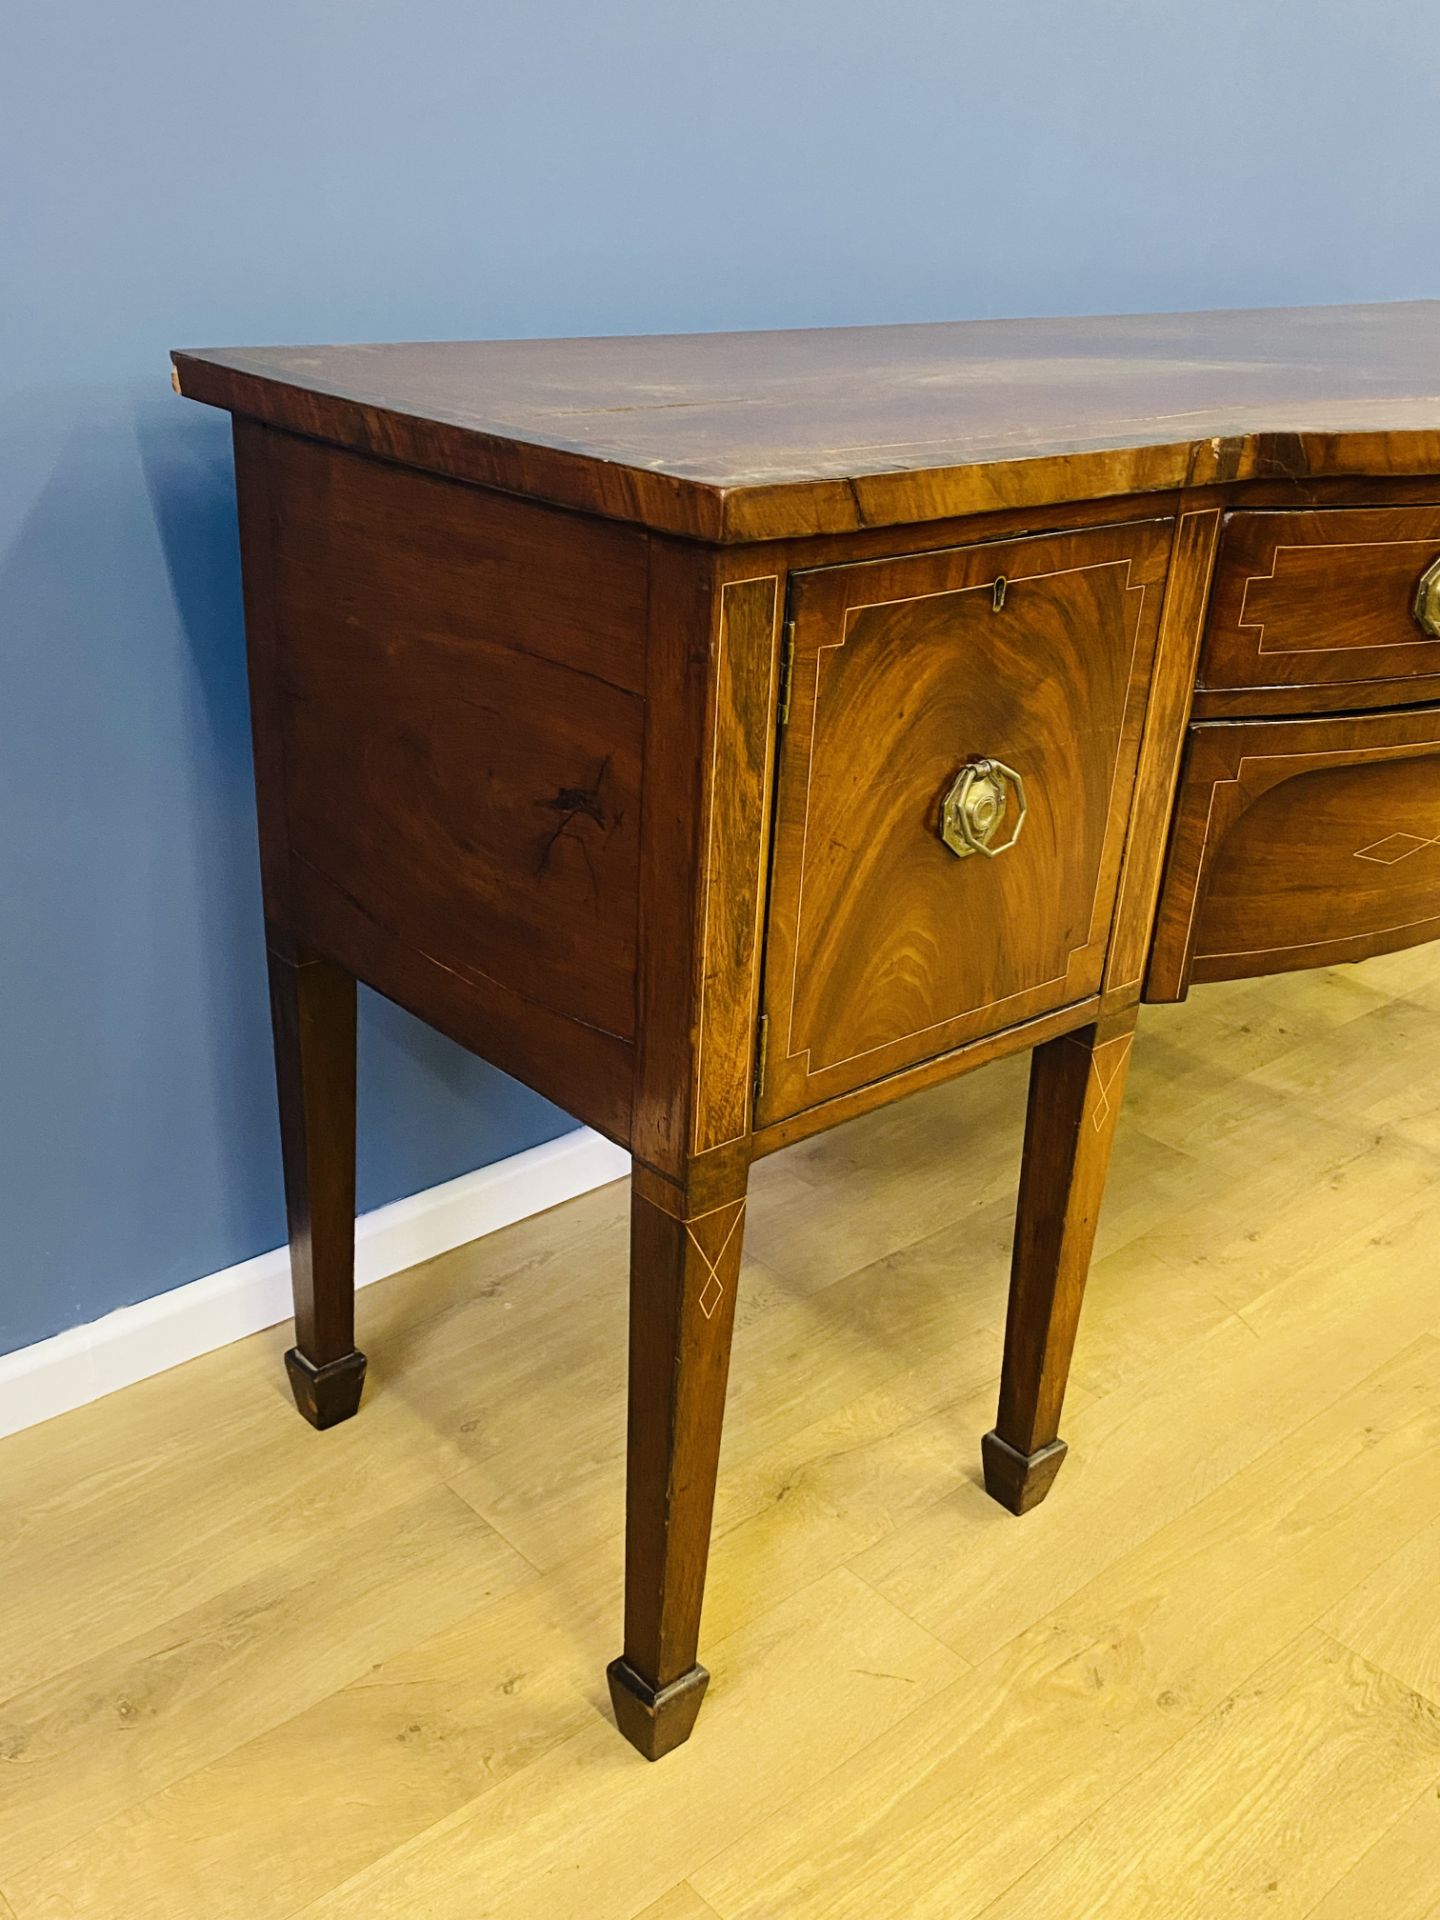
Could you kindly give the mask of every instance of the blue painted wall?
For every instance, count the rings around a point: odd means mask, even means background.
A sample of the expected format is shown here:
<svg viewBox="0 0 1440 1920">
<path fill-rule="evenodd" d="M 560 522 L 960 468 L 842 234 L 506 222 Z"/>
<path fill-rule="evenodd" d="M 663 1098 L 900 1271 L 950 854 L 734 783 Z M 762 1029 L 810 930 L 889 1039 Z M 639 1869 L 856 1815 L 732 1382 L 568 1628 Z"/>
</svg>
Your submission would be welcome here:
<svg viewBox="0 0 1440 1920">
<path fill-rule="evenodd" d="M 227 421 L 170 396 L 169 345 L 550 334 L 1388 298 L 1433 294 L 1440 13 L 1431 0 L 886 0 L 731 0 L 703 7 L 663 0 L 246 0 L 245 6 L 72 0 L 7 9 L 0 74 L 0 1351 L 277 1245 L 283 1232 L 264 1002 Z M 361 1205 L 370 1206 L 557 1133 L 564 1117 L 371 998 L 362 1034 Z"/>
</svg>

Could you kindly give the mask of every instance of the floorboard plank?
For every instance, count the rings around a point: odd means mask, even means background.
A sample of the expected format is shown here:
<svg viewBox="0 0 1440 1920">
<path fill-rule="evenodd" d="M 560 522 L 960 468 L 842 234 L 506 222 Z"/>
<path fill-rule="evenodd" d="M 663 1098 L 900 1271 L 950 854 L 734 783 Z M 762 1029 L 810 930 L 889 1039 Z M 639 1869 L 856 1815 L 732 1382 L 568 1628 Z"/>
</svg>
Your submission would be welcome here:
<svg viewBox="0 0 1440 1920">
<path fill-rule="evenodd" d="M 1440 1343 L 1427 1336 L 1309 1424 L 1289 1448 L 1266 1456 L 1104 1573 L 963 1680 L 729 1849 L 690 1871 L 691 1881 L 727 1920 L 862 1920 L 873 1911 L 904 1913 L 908 1920 L 968 1920 L 1002 1892 L 1024 1864 L 1089 1815 L 1299 1634 L 1385 1545 L 1412 1537 L 1440 1490 L 1440 1407 L 1433 1392 Z"/>
<path fill-rule="evenodd" d="M 1435 1600 L 1440 1591 L 1440 1523 L 1439 1519 L 1421 1531 L 1329 1610 L 1320 1623 L 1339 1641 L 1440 1706 L 1440 1617 Z"/>
<path fill-rule="evenodd" d="M 544 1913 L 552 1920 L 629 1920 L 637 1903 L 673 1885 L 695 1853 L 700 1836 L 717 1843 L 738 1834 L 956 1678 L 959 1662 L 854 1576 L 837 1572 L 775 1609 L 716 1648 L 717 1681 L 706 1704 L 707 1740 L 678 1750 L 653 1769 L 622 1749 L 611 1727 L 601 1719 L 519 1776 L 305 1909 L 305 1920 L 402 1920 L 472 1920 L 481 1888 L 487 1920 Z M 63 1910 L 21 1905 L 21 1920 L 57 1920 Z M 715 1795 L 716 1775 L 728 1783 L 723 1796 Z"/>
<path fill-rule="evenodd" d="M 1333 1218 L 1326 1255 L 1303 1249 L 1298 1268 L 1238 1318 L 1232 1315 L 1139 1377 L 1081 1408 L 1063 1426 L 1071 1447 L 1056 1495 L 1023 1520 L 1025 1553 L 1017 1556 L 1013 1525 L 978 1488 L 969 1486 L 908 1522 L 854 1562 L 863 1576 L 971 1661 L 979 1661 L 1272 1447 L 1406 1346 L 1430 1316 L 1418 1313 L 1413 1275 L 1432 1245 L 1436 1164 L 1413 1148 L 1397 1147 L 1366 1193 L 1367 1215 Z M 1243 1209 L 1229 1222 L 1231 1234 L 1245 1230 Z"/>
<path fill-rule="evenodd" d="M 1440 1710 L 1313 1629 L 1221 1705 L 1159 1761 L 1136 1777 L 983 1912 L 991 1920 L 1154 1920 L 1251 1920 L 1260 1911 L 1279 1920 L 1302 1920 L 1341 1874 L 1350 1872 L 1393 1821 L 1394 1810 L 1440 1776 Z"/>
<path fill-rule="evenodd" d="M 1369 1920 L 1369 1916 L 1383 1916 L 1383 1920 L 1440 1920 L 1440 1783 L 1431 1782 L 1396 1821 L 1307 1913 L 1306 1920 Z"/>
<path fill-rule="evenodd" d="M 12 1874 L 318 1701 L 393 1652 L 534 1576 L 527 1564 L 446 1488 L 438 1486 L 401 1508 L 369 1517 L 359 1526 L 320 1534 L 312 1546 L 257 1573 L 252 1579 L 0 1705 L 0 1750 L 12 1764 L 5 1769 L 6 1871 Z"/>
</svg>

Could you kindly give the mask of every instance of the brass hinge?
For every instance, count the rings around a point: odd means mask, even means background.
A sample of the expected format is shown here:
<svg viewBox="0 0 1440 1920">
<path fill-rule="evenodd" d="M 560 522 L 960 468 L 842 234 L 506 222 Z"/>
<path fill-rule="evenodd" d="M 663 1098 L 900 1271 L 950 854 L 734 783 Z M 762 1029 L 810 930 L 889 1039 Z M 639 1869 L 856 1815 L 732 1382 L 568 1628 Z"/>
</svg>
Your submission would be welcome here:
<svg viewBox="0 0 1440 1920">
<path fill-rule="evenodd" d="M 777 704 L 777 727 L 782 730 L 789 722 L 794 671 L 795 639 L 795 622 L 787 619 L 782 626 L 778 699 Z"/>
<path fill-rule="evenodd" d="M 757 1022 L 755 1052 L 755 1062 L 753 1082 L 753 1099 L 757 1104 L 762 1093 L 768 1050 L 768 1030 L 769 1018 L 767 1014 L 761 1014 Z"/>
</svg>

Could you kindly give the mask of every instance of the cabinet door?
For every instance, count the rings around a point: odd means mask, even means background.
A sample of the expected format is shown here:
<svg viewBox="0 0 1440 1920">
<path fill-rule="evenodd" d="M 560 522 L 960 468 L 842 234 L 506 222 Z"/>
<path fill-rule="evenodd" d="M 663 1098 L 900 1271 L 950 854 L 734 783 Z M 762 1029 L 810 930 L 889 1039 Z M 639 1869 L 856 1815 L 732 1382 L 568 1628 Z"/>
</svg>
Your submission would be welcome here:
<svg viewBox="0 0 1440 1920">
<path fill-rule="evenodd" d="M 757 1118 L 765 1124 L 1001 1029 L 1094 994 L 1102 980 L 1172 523 L 1152 519 L 800 573 L 792 581 L 793 661 L 788 722 L 781 742 L 765 982 L 767 1061 Z M 957 803 L 957 781 L 969 769 L 969 792 Z M 984 844 L 968 852 L 965 826 Z"/>
<path fill-rule="evenodd" d="M 1191 728 L 1146 989 L 1150 1000 L 1182 999 L 1190 983 L 1339 963 L 1440 937 L 1440 708 L 1320 719 L 1203 724 Z"/>
</svg>

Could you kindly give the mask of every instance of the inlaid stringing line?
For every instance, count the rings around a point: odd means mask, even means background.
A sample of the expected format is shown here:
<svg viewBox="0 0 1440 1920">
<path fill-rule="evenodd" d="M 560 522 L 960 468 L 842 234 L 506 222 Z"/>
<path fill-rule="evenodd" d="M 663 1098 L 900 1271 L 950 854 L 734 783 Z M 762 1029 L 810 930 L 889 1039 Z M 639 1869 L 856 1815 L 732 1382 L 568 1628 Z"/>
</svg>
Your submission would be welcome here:
<svg viewBox="0 0 1440 1920">
<path fill-rule="evenodd" d="M 811 797 L 815 759 L 815 738 L 818 720 L 821 660 L 823 654 L 846 644 L 849 624 L 848 609 L 840 641 L 823 643 L 815 650 L 815 669 L 809 742 L 806 759 L 805 792 L 801 820 L 802 836 L 797 865 L 798 871 L 792 950 L 792 971 L 786 1031 L 786 1060 L 798 1057 L 793 1045 L 796 1003 L 798 995 L 798 967 L 800 950 L 809 826 L 812 814 Z"/>
<path fill-rule="evenodd" d="M 1246 958 L 1259 954 L 1315 951 L 1327 947 L 1343 947 L 1355 941 L 1387 937 L 1392 934 L 1412 931 L 1417 927 L 1440 926 L 1440 913 L 1414 921 L 1316 941 L 1286 943 L 1282 945 L 1231 950 L 1207 950 L 1193 955 L 1194 960 Z"/>
<path fill-rule="evenodd" d="M 1190 906 L 1182 950 L 1182 968 L 1197 958 L 1228 957 L 1217 953 L 1196 954 L 1193 945 L 1195 920 L 1199 902 L 1200 882 L 1210 838 L 1216 801 L 1221 787 L 1235 786 L 1241 781 L 1247 765 L 1280 761 L 1326 759 L 1326 749 L 1314 749 L 1287 754 L 1242 755 L 1234 772 L 1211 783 L 1203 837 L 1193 864 Z M 1440 746 L 1440 740 L 1396 744 L 1392 746 L 1348 749 L 1328 762 L 1327 771 L 1342 765 L 1365 765 L 1382 755 L 1404 755 L 1419 756 Z M 1329 944 L 1329 942 L 1304 943 L 1309 946 Z"/>
<path fill-rule="evenodd" d="M 775 623 L 779 605 L 779 575 L 770 574 L 722 584 L 715 673 L 717 693 L 711 731 L 711 763 L 706 855 L 702 899 L 693 1107 L 691 1133 L 692 1151 L 699 1153 L 702 1118 L 704 1110 L 702 1068 L 705 1033 L 705 1005 L 708 971 L 709 916 L 714 858 L 715 800 L 721 720 L 718 692 L 723 685 L 723 661 L 729 621 L 727 598 L 732 589 L 769 582 L 772 587 L 770 623 L 770 666 L 765 707 L 767 733 L 771 732 L 768 717 L 773 709 L 776 664 L 775 645 Z M 712 1148 L 731 1144 L 735 1138 L 742 1138 L 749 1124 L 753 1077 L 747 1073 L 742 1109 L 742 1131 L 727 1141 L 712 1143 Z M 757 918 L 763 912 L 764 884 L 758 888 Z M 765 765 L 768 773 L 771 749 L 767 744 Z"/>
<path fill-rule="evenodd" d="M 969 587 L 941 589 L 931 593 L 899 596 L 891 599 L 846 606 L 841 640 L 823 643 L 816 647 L 810 742 L 806 771 L 806 790 L 792 948 L 792 978 L 786 1030 L 786 1060 L 804 1060 L 806 1075 L 836 1070 L 877 1053 L 899 1046 L 1067 981 L 1075 954 L 1086 951 L 1095 940 L 1094 925 L 1099 906 L 1100 876 L 1097 872 L 1085 942 L 1068 950 L 1065 970 L 991 1001 L 953 1013 L 940 1020 L 813 1069 L 810 1064 L 811 1047 L 795 1048 L 794 1037 L 808 832 L 811 814 L 810 795 L 814 766 L 814 741 L 818 718 L 822 655 L 846 646 L 855 614 L 872 609 L 982 590 L 990 583 L 983 581 Z M 1144 596 L 1151 583 L 1129 584 L 1135 562 L 1132 556 L 1008 577 L 1011 585 L 1121 567 L 1125 568 L 1121 592 L 1141 596 L 1135 617 L 1131 650 L 1125 676 L 1126 698 L 1119 729 L 1123 736 L 1144 614 Z M 1105 833 L 1108 837 L 1119 770 L 1119 744 L 1118 739 L 1105 815 Z"/>
<path fill-rule="evenodd" d="M 1073 1033 L 1063 1036 L 1069 1044 L 1089 1054 L 1090 1085 L 1095 1097 L 1091 1103 L 1087 1087 L 1087 1109 L 1096 1132 L 1100 1131 L 1111 1111 L 1110 1092 L 1126 1063 L 1134 1036 L 1132 1032 L 1117 1035 L 1090 1051 L 1088 1043 Z M 1108 1075 L 1104 1073 L 1101 1062 L 1117 1047 L 1120 1052 Z"/>
<path fill-rule="evenodd" d="M 928 593 L 846 605 L 842 613 L 840 640 L 823 642 L 816 647 L 809 746 L 807 754 L 805 795 L 801 818 L 801 832 L 792 953 L 792 974 L 786 1028 L 786 1060 L 804 1058 L 808 1072 L 809 1048 L 797 1049 L 793 1046 L 796 1003 L 798 996 L 798 965 L 801 946 L 808 833 L 812 812 L 810 803 L 815 759 L 814 747 L 819 713 L 822 657 L 826 652 L 837 651 L 848 643 L 855 617 L 863 611 L 945 597 L 965 592 L 982 592 L 991 582 L 983 579 L 968 586 L 940 588 Z M 1012 581 L 1045 579 L 1117 564 L 1110 562 L 1087 563 L 1084 567 L 1008 576 Z M 933 1028 L 917 1030 L 915 1037 Z"/>
<path fill-rule="evenodd" d="M 1191 627 L 1187 676 L 1193 687 L 1195 667 L 1203 640 L 1205 619 L 1219 548 L 1220 507 L 1190 508 L 1180 514 L 1170 557 L 1171 568 L 1183 539 L 1186 521 L 1208 519 L 1213 523 L 1204 538 L 1208 551 L 1204 574 L 1197 596 L 1198 613 Z M 1186 725 L 1174 729 L 1175 737 L 1169 757 L 1166 787 L 1172 809 L 1180 784 L 1180 768 L 1186 744 Z M 1116 893 L 1116 925 L 1126 903 L 1134 824 L 1132 817 Z M 1161 843 L 1158 865 L 1152 865 L 1150 931 L 1153 936 L 1156 907 L 1159 895 L 1158 879 L 1163 877 L 1164 847 Z M 1164 642 L 1168 592 L 1161 611 L 1156 649 L 1152 664 L 1152 685 L 1160 670 L 1160 657 Z M 1125 991 L 1143 981 L 1149 945 L 1148 937 L 1143 945 L 1139 972 L 1122 985 L 1108 982 L 1107 991 Z M 1143 727 L 1137 763 L 1137 785 L 1144 754 L 1145 732 Z M 1107 953 L 1107 971 L 1113 951 L 1113 941 Z M 1148 726 L 1150 704 L 1147 700 L 1146 722 Z M 1191 707 L 1187 697 L 1187 723 Z"/>
<path fill-rule="evenodd" d="M 734 1203 L 735 1215 L 713 1260 L 694 1233 L 692 1222 L 686 1222 L 686 1235 L 709 1271 L 697 1302 L 706 1320 L 712 1318 L 724 1296 L 725 1286 L 719 1275 L 718 1268 L 741 1221 L 747 1203 L 745 1197 Z M 712 1284 L 717 1291 L 706 1305 Z M 722 1207 L 710 1212 L 723 1211 Z"/>
<path fill-rule="evenodd" d="M 1144 599 L 1148 583 L 1142 583 L 1137 590 L 1129 585 L 1131 562 L 1127 561 L 1123 592 L 1128 593 L 1139 590 L 1140 602 L 1136 612 L 1131 652 L 1125 678 L 1125 695 L 1123 700 L 1110 786 L 1105 813 L 1100 865 L 1103 871 L 1104 855 L 1104 840 L 1109 837 L 1114 810 L 1122 743 L 1133 695 L 1134 666 L 1144 619 Z M 1088 926 L 1086 947 L 1095 940 L 1095 920 L 1099 905 L 1101 875 L 1098 871 Z M 1123 874 L 1125 848 L 1122 841 L 1117 866 L 1115 889 L 1111 904 L 1112 914 L 1118 908 L 1120 884 Z M 1132 788 L 1138 768 L 1143 739 L 1143 709 L 1140 732 L 1136 740 L 1136 757 L 1132 773 Z M 1151 673 L 1153 677 L 1155 649 L 1151 650 Z M 1156 650 L 1160 637 L 1157 623 Z M 1103 960 L 1101 982 L 1103 986 Z"/>
<path fill-rule="evenodd" d="M 1419 537 L 1401 540 L 1279 543 L 1272 550 L 1270 569 L 1267 573 L 1247 576 L 1236 621 L 1236 629 L 1256 633 L 1256 657 L 1299 657 L 1338 651 L 1347 657 L 1366 652 L 1391 651 L 1404 648 L 1434 646 L 1433 638 L 1421 637 L 1404 641 L 1391 641 L 1339 648 L 1302 648 L 1266 647 L 1263 643 L 1265 621 L 1246 621 L 1245 611 L 1251 584 L 1276 580 L 1279 557 L 1282 553 L 1335 552 L 1418 546 L 1433 550 L 1436 546 L 1436 538 Z"/>
<path fill-rule="evenodd" d="M 1395 830 L 1390 834 L 1369 843 L 1363 848 L 1355 851 L 1352 857 L 1387 866 L 1393 866 L 1415 853 L 1440 845 L 1440 834 L 1426 838 L 1412 834 L 1404 830 Z M 1413 843 L 1389 860 L 1381 859 L 1374 850 L 1398 839 Z"/>
<path fill-rule="evenodd" d="M 901 595 L 871 602 L 848 603 L 845 609 L 844 630 L 846 639 L 855 615 L 880 608 L 902 605 L 969 592 L 989 591 L 993 584 L 993 575 L 966 586 L 944 588 L 918 594 Z M 1151 583 L 1143 581 L 1137 589 L 1129 589 L 1128 577 L 1135 565 L 1135 556 L 1131 554 L 1066 567 L 1005 575 L 1010 588 L 1029 582 L 1060 578 L 1122 566 L 1126 569 L 1127 589 L 1139 591 Z M 1026 544 L 1035 539 L 1050 540 L 1067 536 L 1061 535 L 1024 536 L 1018 544 Z M 1133 526 L 1156 524 L 1148 521 L 1115 523 L 1116 530 L 1124 531 Z M 946 550 L 938 549 L 929 554 L 899 556 L 903 559 L 935 557 Z M 988 552 L 1001 543 L 987 543 L 983 550 Z M 1109 529 L 1076 529 L 1080 533 L 1110 530 Z"/>
<path fill-rule="evenodd" d="M 1065 971 L 1038 982 L 1032 983 L 1000 998 L 948 1015 L 944 1019 L 895 1037 L 836 1061 L 823 1062 L 812 1070 L 809 1065 L 812 1048 L 804 1048 L 789 1057 L 805 1059 L 808 1072 L 821 1073 L 833 1071 L 876 1053 L 923 1037 L 928 1034 L 994 1010 L 1068 980 L 1069 970 L 1068 964 Z M 1083 946 L 1070 949 L 1066 959 L 1072 962 L 1075 954 L 1087 950 Z"/>
<path fill-rule="evenodd" d="M 851 628 L 857 615 L 870 609 L 909 604 L 915 601 L 942 598 L 965 592 L 983 592 L 992 582 L 986 579 L 967 586 L 938 589 L 929 593 L 863 603 L 847 604 L 843 611 L 840 640 L 824 642 L 816 647 L 810 737 L 806 763 L 806 786 L 801 822 L 802 837 L 798 863 L 798 874 L 792 946 L 792 975 L 786 1027 L 786 1060 L 804 1059 L 808 1076 L 810 1049 L 794 1047 L 795 1012 L 798 995 L 798 967 L 801 944 L 808 831 L 812 812 L 810 803 L 815 757 L 814 749 L 819 710 L 822 657 L 826 652 L 837 651 L 848 643 Z M 1101 570 L 1123 564 L 1125 568 L 1124 592 L 1136 591 L 1128 584 L 1134 556 L 1126 556 L 1122 559 L 1088 563 L 1072 568 L 1061 568 L 1007 576 L 1012 584 L 1064 577 L 1072 574 Z M 914 1039 L 967 1016 L 961 1014 L 885 1043 L 881 1047 L 901 1044 L 907 1039 Z M 883 1049 L 879 1046 L 852 1056 L 847 1060 L 829 1063 L 831 1067 L 840 1066 Z M 1038 991 L 1067 978 L 1068 971 L 1024 991 Z M 993 1007 L 1004 1006 L 1016 994 L 988 1004 Z M 984 1011 L 984 1006 L 967 1010 L 968 1015 Z M 1002 543 L 988 543 L 987 552 Z M 1091 926 L 1093 931 L 1094 906 L 1092 901 Z M 1136 631 L 1138 644 L 1139 620 L 1137 616 Z M 1145 587 L 1141 584 L 1142 607 Z M 1133 648 L 1131 666 L 1133 672 Z"/>
<path fill-rule="evenodd" d="M 764 711 L 766 737 L 761 781 L 762 807 L 760 821 L 763 845 L 768 848 L 773 838 L 772 810 L 775 804 L 774 773 L 779 744 L 777 729 L 771 722 L 778 698 L 779 632 L 785 608 L 780 575 L 766 576 L 773 580 L 770 627 L 770 667 Z M 757 876 L 753 937 L 756 958 L 754 984 L 757 994 L 763 994 L 764 980 L 762 971 L 770 882 L 763 855 L 761 869 Z M 756 1076 L 747 1070 L 743 1100 L 744 1128 L 753 1127 L 755 1119 Z M 750 1011 L 753 1025 L 757 1010 L 756 1002 L 752 999 Z"/>
<path fill-rule="evenodd" d="M 1110 1092 L 1125 1066 L 1133 1039 L 1133 1034 L 1126 1034 L 1106 1043 L 1094 1055 L 1092 1065 L 1095 1080 L 1096 1096 L 1092 1111 L 1092 1123 L 1097 1134 L 1111 1114 Z M 1121 1050 L 1107 1078 L 1101 1068 L 1101 1057 L 1117 1046 Z"/>
</svg>

